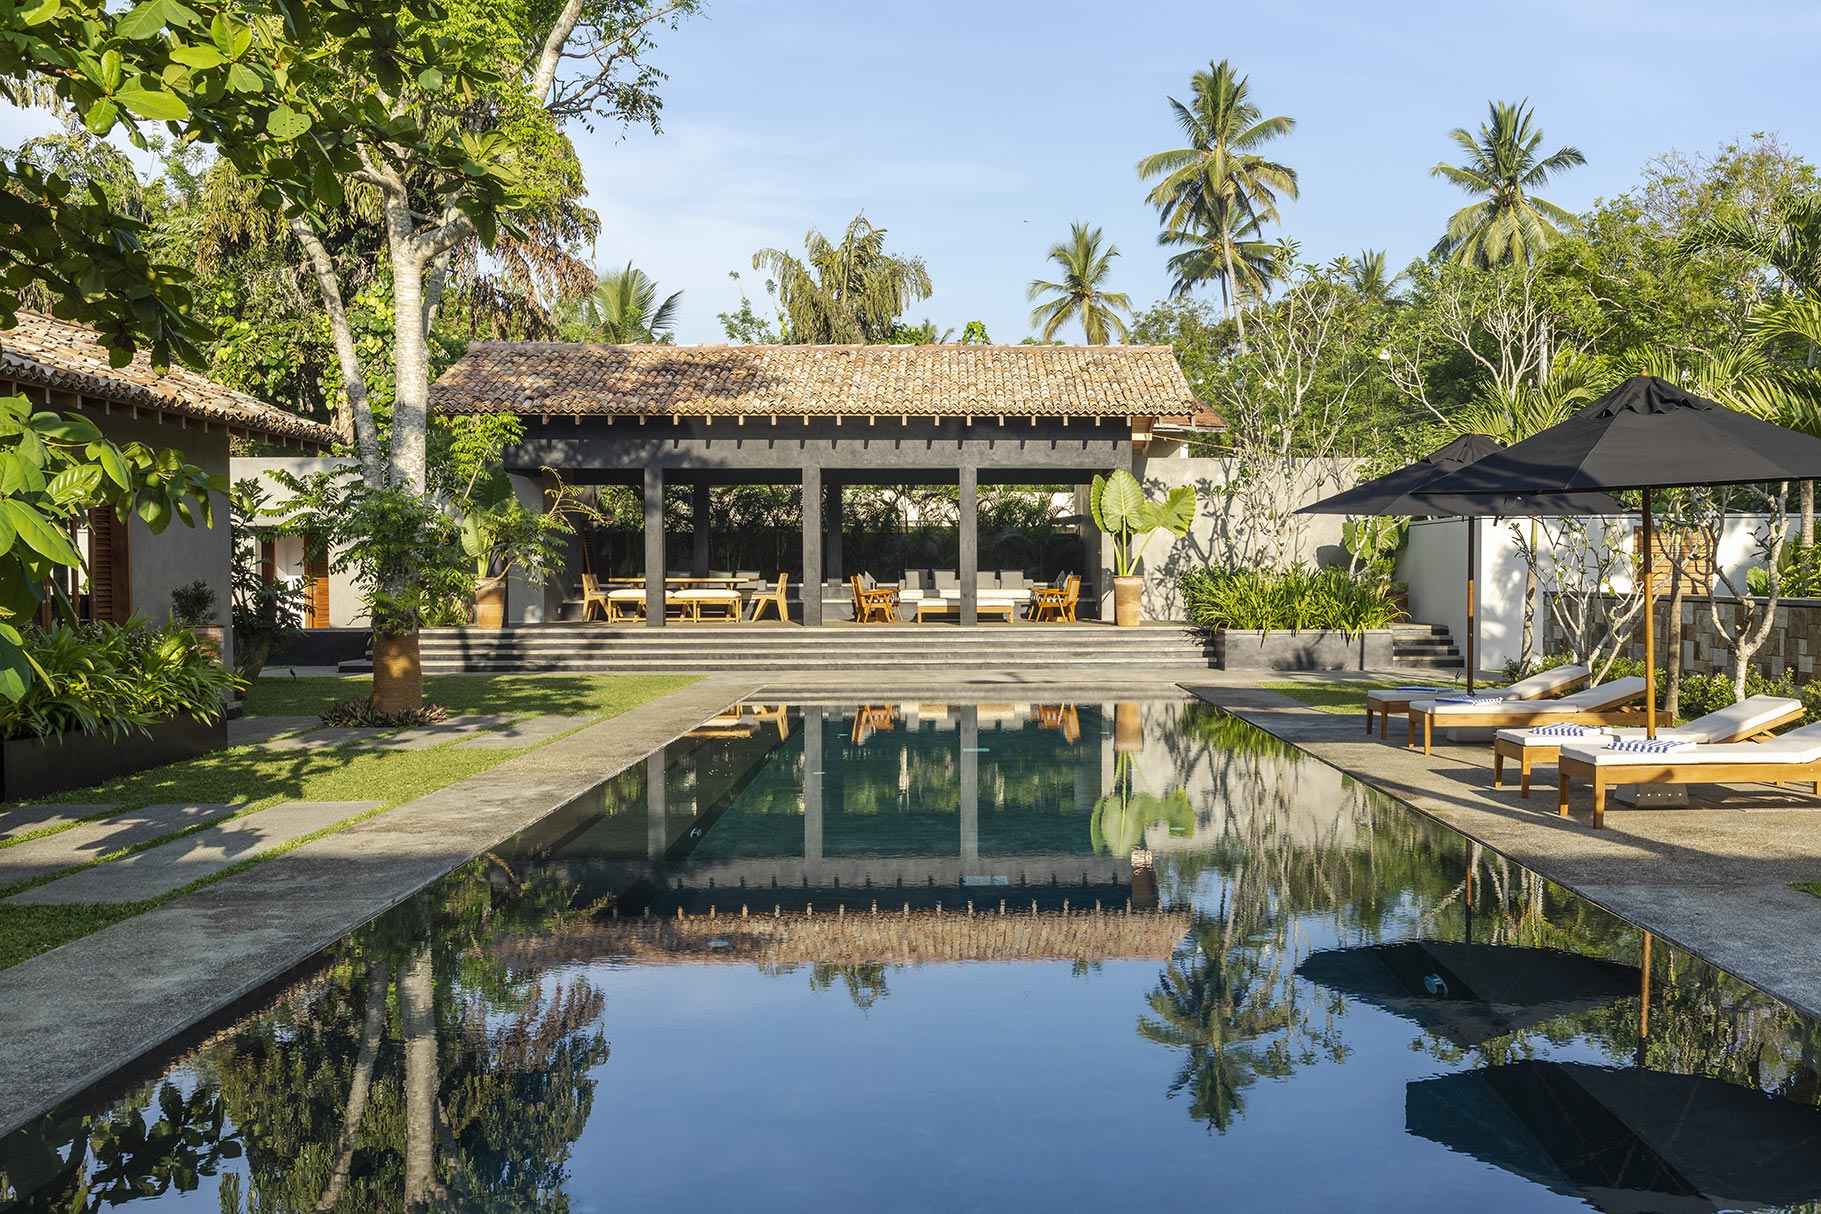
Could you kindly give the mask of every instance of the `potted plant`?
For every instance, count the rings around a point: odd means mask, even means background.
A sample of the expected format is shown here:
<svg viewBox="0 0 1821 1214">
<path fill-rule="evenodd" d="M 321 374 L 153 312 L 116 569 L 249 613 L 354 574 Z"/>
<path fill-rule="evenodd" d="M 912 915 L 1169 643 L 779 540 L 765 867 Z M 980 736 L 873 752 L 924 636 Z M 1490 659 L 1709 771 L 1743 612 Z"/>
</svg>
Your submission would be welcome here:
<svg viewBox="0 0 1821 1214">
<path fill-rule="evenodd" d="M 503 477 L 498 479 L 498 490 L 487 502 L 471 503 L 461 522 L 460 541 L 463 553 L 474 562 L 474 623 L 477 628 L 500 629 L 505 623 L 507 576 L 516 567 L 532 582 L 538 584 L 561 565 L 573 527 L 562 514 L 567 505 L 567 494 L 561 487 L 547 510 L 531 510 L 517 500 Z"/>
<path fill-rule="evenodd" d="M 216 621 L 218 597 L 215 590 L 207 581 L 200 579 L 172 590 L 170 619 L 174 622 L 191 629 L 205 650 L 219 660 L 225 641 L 225 629 Z"/>
<path fill-rule="evenodd" d="M 1172 488 L 1161 503 L 1148 500 L 1140 483 L 1131 472 L 1119 468 L 1107 476 L 1094 476 L 1091 492 L 1091 512 L 1096 528 L 1113 539 L 1115 559 L 1115 622 L 1120 626 L 1137 626 L 1141 620 L 1143 579 L 1138 572 L 1139 562 L 1153 535 L 1163 529 L 1179 537 L 1187 534 L 1194 517 L 1196 493 L 1192 485 Z"/>
</svg>

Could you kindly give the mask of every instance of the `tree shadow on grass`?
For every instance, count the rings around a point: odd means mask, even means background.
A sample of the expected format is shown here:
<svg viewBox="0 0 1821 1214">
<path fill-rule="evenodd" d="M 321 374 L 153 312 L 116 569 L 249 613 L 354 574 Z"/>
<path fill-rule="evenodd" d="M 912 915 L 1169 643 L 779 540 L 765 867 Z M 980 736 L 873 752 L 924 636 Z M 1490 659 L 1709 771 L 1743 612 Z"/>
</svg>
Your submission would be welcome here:
<svg viewBox="0 0 1821 1214">
<path fill-rule="evenodd" d="M 425 701 L 441 705 L 453 715 L 469 713 L 543 714 L 616 713 L 696 681 L 692 676 L 660 675 L 545 675 L 438 675 L 425 678 Z M 263 716 L 320 714 L 336 701 L 369 696 L 372 687 L 370 678 L 318 677 L 262 680 L 247 694 L 248 713 Z"/>
</svg>

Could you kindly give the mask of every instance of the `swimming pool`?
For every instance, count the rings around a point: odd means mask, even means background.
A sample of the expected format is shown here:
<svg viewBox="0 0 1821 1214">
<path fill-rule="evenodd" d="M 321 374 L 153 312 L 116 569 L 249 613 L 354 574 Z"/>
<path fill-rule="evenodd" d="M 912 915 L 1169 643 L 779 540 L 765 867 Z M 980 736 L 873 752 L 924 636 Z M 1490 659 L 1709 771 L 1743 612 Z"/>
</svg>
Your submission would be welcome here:
<svg viewBox="0 0 1821 1214">
<path fill-rule="evenodd" d="M 1132 1203 L 1252 1210 L 1702 1210 L 1788 1207 L 1821 1200 L 1821 1035 L 1793 1011 L 1212 707 L 1162 699 L 1124 704 L 815 703 L 746 705 L 717 719 L 342 941 L 266 995 L 0 1143 L 0 1210 L 292 1210 L 1101 1209 Z"/>
</svg>

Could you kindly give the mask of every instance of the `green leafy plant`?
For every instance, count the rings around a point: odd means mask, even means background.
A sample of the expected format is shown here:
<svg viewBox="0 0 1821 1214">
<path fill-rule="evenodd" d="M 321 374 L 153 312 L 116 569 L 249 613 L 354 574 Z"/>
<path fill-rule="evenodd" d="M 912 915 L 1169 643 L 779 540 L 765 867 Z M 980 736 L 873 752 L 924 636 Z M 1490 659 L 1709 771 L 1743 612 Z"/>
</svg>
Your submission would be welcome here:
<svg viewBox="0 0 1821 1214">
<path fill-rule="evenodd" d="M 1170 490 L 1161 503 L 1146 499 L 1143 487 L 1131 472 L 1119 469 L 1106 476 L 1095 475 L 1091 490 L 1091 513 L 1096 526 L 1113 539 L 1116 575 L 1124 577 L 1134 576 L 1144 551 L 1157 530 L 1166 530 L 1179 537 L 1186 535 L 1193 521 L 1196 503 L 1196 491 L 1192 486 L 1179 486 Z"/>
<path fill-rule="evenodd" d="M 134 731 L 144 732 L 152 723 L 185 715 L 204 722 L 221 716 L 226 695 L 242 684 L 185 625 L 174 622 L 158 629 L 139 616 L 124 623 L 53 624 L 48 630 L 32 626 L 21 631 L 25 651 L 39 674 L 15 702 L 0 704 L 0 738 L 42 737 L 78 732 L 116 737 Z"/>
<path fill-rule="evenodd" d="M 447 719 L 447 710 L 435 704 L 426 704 L 414 709 L 386 712 L 375 708 L 368 699 L 351 698 L 335 702 L 322 712 L 321 719 L 324 725 L 334 727 L 394 727 L 433 724 Z"/>
<path fill-rule="evenodd" d="M 199 579 L 191 583 L 174 589 L 171 594 L 171 617 L 173 621 L 191 627 L 206 626 L 215 623 L 218 598 L 214 589 L 204 580 Z"/>
<path fill-rule="evenodd" d="M 237 481 L 230 495 L 233 552 L 231 617 L 237 673 L 248 681 L 256 679 L 273 653 L 300 635 L 308 583 L 292 583 L 265 576 L 258 522 L 267 495 L 256 480 Z"/>
<path fill-rule="evenodd" d="M 1204 636 L 1223 629 L 1270 631 L 1332 630 L 1350 634 L 1387 627 L 1401 615 L 1385 579 L 1352 577 L 1342 568 L 1270 570 L 1207 568 L 1186 570 L 1180 582 L 1188 620 L 1192 628 Z"/>
</svg>

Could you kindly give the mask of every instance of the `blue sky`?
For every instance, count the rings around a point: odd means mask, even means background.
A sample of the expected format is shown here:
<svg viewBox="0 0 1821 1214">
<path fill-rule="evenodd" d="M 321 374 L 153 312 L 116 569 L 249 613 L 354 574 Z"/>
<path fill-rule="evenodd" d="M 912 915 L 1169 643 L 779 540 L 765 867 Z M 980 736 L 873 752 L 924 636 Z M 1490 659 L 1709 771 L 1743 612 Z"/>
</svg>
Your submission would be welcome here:
<svg viewBox="0 0 1821 1214">
<path fill-rule="evenodd" d="M 1757 131 L 1776 131 L 1794 150 L 1821 161 L 1821 129 L 1811 52 L 1821 28 L 1821 3 L 1741 0 L 1723 7 L 1683 0 L 1536 0 L 1511 8 L 1465 3 L 1292 2 L 1254 6 L 1168 0 L 1140 5 L 930 0 L 915 5 L 791 0 L 709 0 L 708 12 L 663 37 L 653 61 L 666 72 L 664 132 L 576 131 L 602 230 L 594 252 L 601 266 L 632 259 L 669 290 L 683 289 L 681 340 L 723 341 L 715 314 L 736 303 L 735 268 L 758 299 L 750 255 L 762 245 L 796 248 L 811 225 L 836 234 L 858 210 L 889 230 L 891 246 L 926 258 L 937 293 L 910 313 L 947 327 L 982 318 L 995 340 L 1014 341 L 1030 332 L 1024 285 L 1046 272 L 1045 251 L 1079 218 L 1103 226 L 1122 252 L 1114 283 L 1141 307 L 1165 294 L 1168 282 L 1134 161 L 1178 142 L 1165 100 L 1212 59 L 1230 58 L 1249 75 L 1259 104 L 1297 119 L 1297 131 L 1273 150 L 1301 173 L 1303 200 L 1287 208 L 1284 227 L 1312 261 L 1367 247 L 1387 249 L 1398 266 L 1426 250 L 1463 197 L 1426 171 L 1450 152 L 1446 131 L 1481 121 L 1489 98 L 1532 99 L 1549 148 L 1572 142 L 1589 158 L 1547 193 L 1573 210 L 1629 187 L 1644 161 L 1671 148 L 1696 153 Z M 15 143 L 44 117 L 0 113 L 0 144 Z"/>
</svg>

